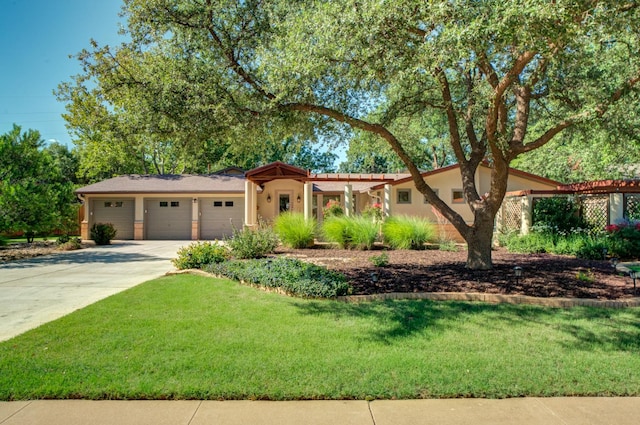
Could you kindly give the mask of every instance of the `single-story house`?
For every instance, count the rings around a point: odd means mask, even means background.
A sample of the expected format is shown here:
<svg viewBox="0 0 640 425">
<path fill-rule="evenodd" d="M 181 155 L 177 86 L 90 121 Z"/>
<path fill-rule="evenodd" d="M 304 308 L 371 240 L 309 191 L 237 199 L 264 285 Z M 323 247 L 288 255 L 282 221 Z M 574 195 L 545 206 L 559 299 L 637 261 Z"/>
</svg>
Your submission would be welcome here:
<svg viewBox="0 0 640 425">
<path fill-rule="evenodd" d="M 207 175 L 123 175 L 80 188 L 76 192 L 85 206 L 81 229 L 81 237 L 88 240 L 90 227 L 97 222 L 111 222 L 118 230 L 117 239 L 159 239 L 212 240 L 231 235 L 234 228 L 256 225 L 260 219 L 268 223 L 285 211 L 300 212 L 321 222 L 323 218 L 322 209 L 330 201 L 339 202 L 348 214 L 357 213 L 372 204 L 381 203 L 385 215 L 399 214 L 423 216 L 437 222 L 433 209 L 415 187 L 410 175 L 406 173 L 376 174 L 357 174 L 341 173 L 317 174 L 279 161 L 241 173 L 236 167 Z M 461 214 L 469 223 L 474 217 L 464 199 L 458 165 L 453 165 L 423 173 L 425 179 L 444 201 Z M 553 190 L 561 183 L 528 173 L 511 169 L 507 191 L 540 190 Z M 480 193 L 488 192 L 490 185 L 490 165 L 482 164 L 476 174 L 476 184 Z M 460 237 L 450 228 L 450 237 Z"/>
</svg>

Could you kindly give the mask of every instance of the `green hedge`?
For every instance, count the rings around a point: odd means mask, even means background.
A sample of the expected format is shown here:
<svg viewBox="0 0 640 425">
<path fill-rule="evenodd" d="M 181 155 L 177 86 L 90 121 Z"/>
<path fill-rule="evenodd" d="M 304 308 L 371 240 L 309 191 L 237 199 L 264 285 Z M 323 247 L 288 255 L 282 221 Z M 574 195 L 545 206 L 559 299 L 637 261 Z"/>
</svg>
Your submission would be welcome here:
<svg viewBox="0 0 640 425">
<path fill-rule="evenodd" d="M 278 288 L 292 295 L 310 298 L 330 298 L 348 294 L 352 291 L 344 275 L 317 265 L 306 263 L 296 259 L 281 257 L 272 259 L 234 260 L 208 266 L 204 269 L 211 273 L 232 279 L 270 288 Z"/>
</svg>

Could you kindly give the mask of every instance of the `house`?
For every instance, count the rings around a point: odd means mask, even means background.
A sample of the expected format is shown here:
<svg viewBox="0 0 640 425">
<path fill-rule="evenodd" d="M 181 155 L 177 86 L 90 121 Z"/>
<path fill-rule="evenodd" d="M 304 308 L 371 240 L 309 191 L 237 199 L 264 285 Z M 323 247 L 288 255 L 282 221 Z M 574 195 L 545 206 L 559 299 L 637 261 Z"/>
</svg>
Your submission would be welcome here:
<svg viewBox="0 0 640 425">
<path fill-rule="evenodd" d="M 330 201 L 339 202 L 348 214 L 354 214 L 375 203 L 381 203 L 385 215 L 399 214 L 423 216 L 437 222 L 438 218 L 431 206 L 416 189 L 410 175 L 405 173 L 379 174 L 356 174 L 342 173 L 316 174 L 282 162 L 276 162 L 241 173 L 236 167 L 208 175 L 125 175 L 106 180 L 76 190 L 85 206 L 81 229 L 81 237 L 88 240 L 90 227 L 97 222 L 110 222 L 117 228 L 117 239 L 161 239 L 212 240 L 230 236 L 234 228 L 257 225 L 259 220 L 269 222 L 285 211 L 299 212 L 323 222 L 322 208 Z M 458 165 L 454 165 L 423 173 L 425 179 L 443 199 L 469 223 L 473 221 L 473 215 L 464 199 Z M 512 169 L 508 184 L 508 191 L 554 190 L 560 183 L 542 177 Z M 477 169 L 476 184 L 480 193 L 488 192 L 490 185 L 490 166 L 484 163 Z M 454 229 L 445 223 L 440 224 L 449 231 L 451 238 L 459 238 Z"/>
</svg>

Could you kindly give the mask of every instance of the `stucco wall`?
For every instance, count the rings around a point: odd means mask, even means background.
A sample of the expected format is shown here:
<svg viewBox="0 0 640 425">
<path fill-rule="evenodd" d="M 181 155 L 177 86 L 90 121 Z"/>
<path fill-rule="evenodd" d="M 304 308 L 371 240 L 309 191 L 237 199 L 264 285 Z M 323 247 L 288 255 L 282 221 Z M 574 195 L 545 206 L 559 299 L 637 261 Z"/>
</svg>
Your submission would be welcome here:
<svg viewBox="0 0 640 425">
<path fill-rule="evenodd" d="M 266 222 L 271 222 L 277 217 L 279 210 L 279 194 L 289 194 L 290 198 L 291 211 L 299 213 L 303 213 L 303 197 L 304 183 L 294 180 L 284 179 L 282 180 L 274 180 L 264 184 L 263 191 L 257 196 L 258 216 Z M 266 201 L 270 194 L 271 202 Z M 298 195 L 301 201 L 297 202 Z"/>
</svg>

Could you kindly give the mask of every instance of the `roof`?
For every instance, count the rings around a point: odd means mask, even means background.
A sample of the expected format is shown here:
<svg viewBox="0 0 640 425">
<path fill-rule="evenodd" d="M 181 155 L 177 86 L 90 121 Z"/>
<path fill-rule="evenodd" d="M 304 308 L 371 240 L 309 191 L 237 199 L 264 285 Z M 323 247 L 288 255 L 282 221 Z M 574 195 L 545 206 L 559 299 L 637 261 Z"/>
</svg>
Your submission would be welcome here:
<svg viewBox="0 0 640 425">
<path fill-rule="evenodd" d="M 247 179 L 255 183 L 260 184 L 274 180 L 281 179 L 292 179 L 302 181 L 307 181 L 309 174 L 306 170 L 278 161 L 244 172 Z"/>
<path fill-rule="evenodd" d="M 244 193 L 244 186 L 245 178 L 241 175 L 236 176 L 228 175 L 123 175 L 77 189 L 75 193 L 82 194 L 151 193 Z"/>
<path fill-rule="evenodd" d="M 559 186 L 563 183 L 557 181 L 545 178 L 537 175 L 512 168 L 508 168 L 511 175 L 518 176 L 523 178 L 540 182 L 553 186 Z M 444 167 L 433 170 L 427 171 L 421 173 L 422 177 L 425 178 L 459 168 L 459 164 L 454 164 L 449 166 Z M 410 181 L 413 179 L 411 175 L 406 176 L 408 177 L 400 178 L 389 183 L 393 185 L 405 183 Z M 375 190 L 382 188 L 385 185 L 380 184 L 371 188 Z M 491 168 L 489 164 L 483 162 L 479 165 L 486 168 Z"/>
</svg>

